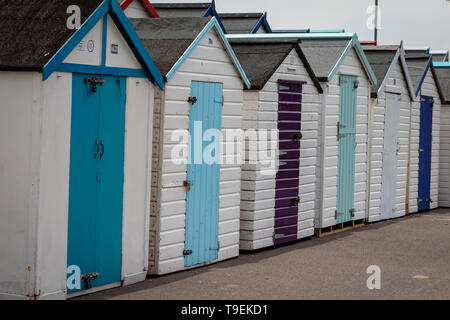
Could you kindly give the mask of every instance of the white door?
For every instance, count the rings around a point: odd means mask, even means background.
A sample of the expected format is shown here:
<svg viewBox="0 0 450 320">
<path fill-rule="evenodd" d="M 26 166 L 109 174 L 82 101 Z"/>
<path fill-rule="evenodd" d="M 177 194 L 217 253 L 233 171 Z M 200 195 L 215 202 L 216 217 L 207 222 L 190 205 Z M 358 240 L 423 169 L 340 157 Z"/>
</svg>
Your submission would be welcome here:
<svg viewBox="0 0 450 320">
<path fill-rule="evenodd" d="M 400 109 L 401 95 L 388 93 L 386 95 L 385 126 L 384 131 L 384 145 L 383 154 L 382 177 L 381 211 L 381 220 L 396 218 L 396 197 L 397 175 L 397 157 L 400 147 L 398 140 L 399 125 L 400 119 Z"/>
</svg>

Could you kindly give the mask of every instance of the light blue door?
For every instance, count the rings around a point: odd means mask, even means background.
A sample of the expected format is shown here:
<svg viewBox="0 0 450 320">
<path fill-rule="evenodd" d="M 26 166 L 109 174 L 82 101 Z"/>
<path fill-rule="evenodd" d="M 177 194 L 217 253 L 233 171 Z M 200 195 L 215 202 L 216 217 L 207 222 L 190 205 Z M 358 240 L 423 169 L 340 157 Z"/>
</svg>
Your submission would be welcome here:
<svg viewBox="0 0 450 320">
<path fill-rule="evenodd" d="M 337 200 L 336 223 L 344 223 L 353 220 L 354 216 L 354 200 L 355 168 L 356 129 L 356 115 L 357 93 L 358 84 L 357 77 L 340 75 L 340 101 L 338 129 L 338 134 L 337 139 L 339 140 L 338 149 L 338 177 Z"/>
<path fill-rule="evenodd" d="M 217 134 L 222 130 L 223 85 L 219 83 L 191 82 L 191 96 L 189 122 L 190 143 L 189 150 L 186 187 L 187 191 L 186 210 L 185 259 L 185 266 L 191 266 L 212 261 L 218 259 L 218 248 L 219 198 L 221 140 Z"/>
<path fill-rule="evenodd" d="M 68 252 L 68 266 L 79 266 L 83 275 L 80 290 L 121 281 L 123 180 L 126 83 L 125 78 L 109 76 L 98 76 L 73 74 L 73 85 L 70 170 L 69 193 Z M 76 289 L 67 292 L 80 291 Z"/>
</svg>

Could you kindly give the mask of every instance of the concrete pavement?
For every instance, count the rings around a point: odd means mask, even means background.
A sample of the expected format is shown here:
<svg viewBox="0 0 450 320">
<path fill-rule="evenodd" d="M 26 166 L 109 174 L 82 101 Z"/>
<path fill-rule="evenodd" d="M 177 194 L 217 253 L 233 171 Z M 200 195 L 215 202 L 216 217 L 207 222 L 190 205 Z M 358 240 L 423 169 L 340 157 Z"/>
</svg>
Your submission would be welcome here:
<svg viewBox="0 0 450 320">
<path fill-rule="evenodd" d="M 346 299 L 450 299 L 450 209 L 440 209 L 430 212 L 417 214 L 395 220 L 368 225 L 362 228 L 322 238 L 315 238 L 285 246 L 266 250 L 251 254 L 243 254 L 236 259 L 189 271 L 156 278 L 148 278 L 145 282 L 127 287 L 114 289 L 82 297 L 77 299 L 193 299 L 225 299 Z M 367 269 L 371 264 L 381 267 L 381 290 L 368 290 L 366 283 L 368 278 Z"/>
</svg>

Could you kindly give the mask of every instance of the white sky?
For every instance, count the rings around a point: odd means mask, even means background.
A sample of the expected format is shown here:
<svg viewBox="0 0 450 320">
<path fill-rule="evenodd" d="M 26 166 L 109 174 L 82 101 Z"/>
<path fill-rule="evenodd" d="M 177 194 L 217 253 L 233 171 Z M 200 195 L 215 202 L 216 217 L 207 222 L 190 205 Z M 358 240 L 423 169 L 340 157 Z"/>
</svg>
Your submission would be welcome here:
<svg viewBox="0 0 450 320">
<path fill-rule="evenodd" d="M 373 31 L 367 27 L 367 22 L 370 18 L 370 14 L 366 12 L 370 6 L 374 4 L 375 0 L 242 0 L 216 0 L 216 5 L 218 12 L 268 12 L 268 21 L 273 29 L 301 29 L 305 28 L 320 29 L 334 29 L 345 28 L 347 32 L 357 32 L 360 40 L 373 40 Z M 381 11 L 381 29 L 379 33 L 379 44 L 397 44 L 403 39 L 406 47 L 430 47 L 434 50 L 450 50 L 450 1 L 446 0 L 379 0 Z M 149 0 L 154 3 L 167 2 L 207 2 L 211 0 Z"/>
</svg>

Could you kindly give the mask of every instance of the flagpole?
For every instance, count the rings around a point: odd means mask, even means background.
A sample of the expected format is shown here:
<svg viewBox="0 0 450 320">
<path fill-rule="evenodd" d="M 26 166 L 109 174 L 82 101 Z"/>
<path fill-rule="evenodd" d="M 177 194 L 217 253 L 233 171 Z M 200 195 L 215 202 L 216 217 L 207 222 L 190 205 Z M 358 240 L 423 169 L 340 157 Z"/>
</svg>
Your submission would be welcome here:
<svg viewBox="0 0 450 320">
<path fill-rule="evenodd" d="M 378 12 L 378 7 L 379 5 L 378 0 L 375 0 L 375 21 L 374 36 L 374 40 L 377 44 L 378 38 L 378 19 L 379 21 Z"/>
</svg>

